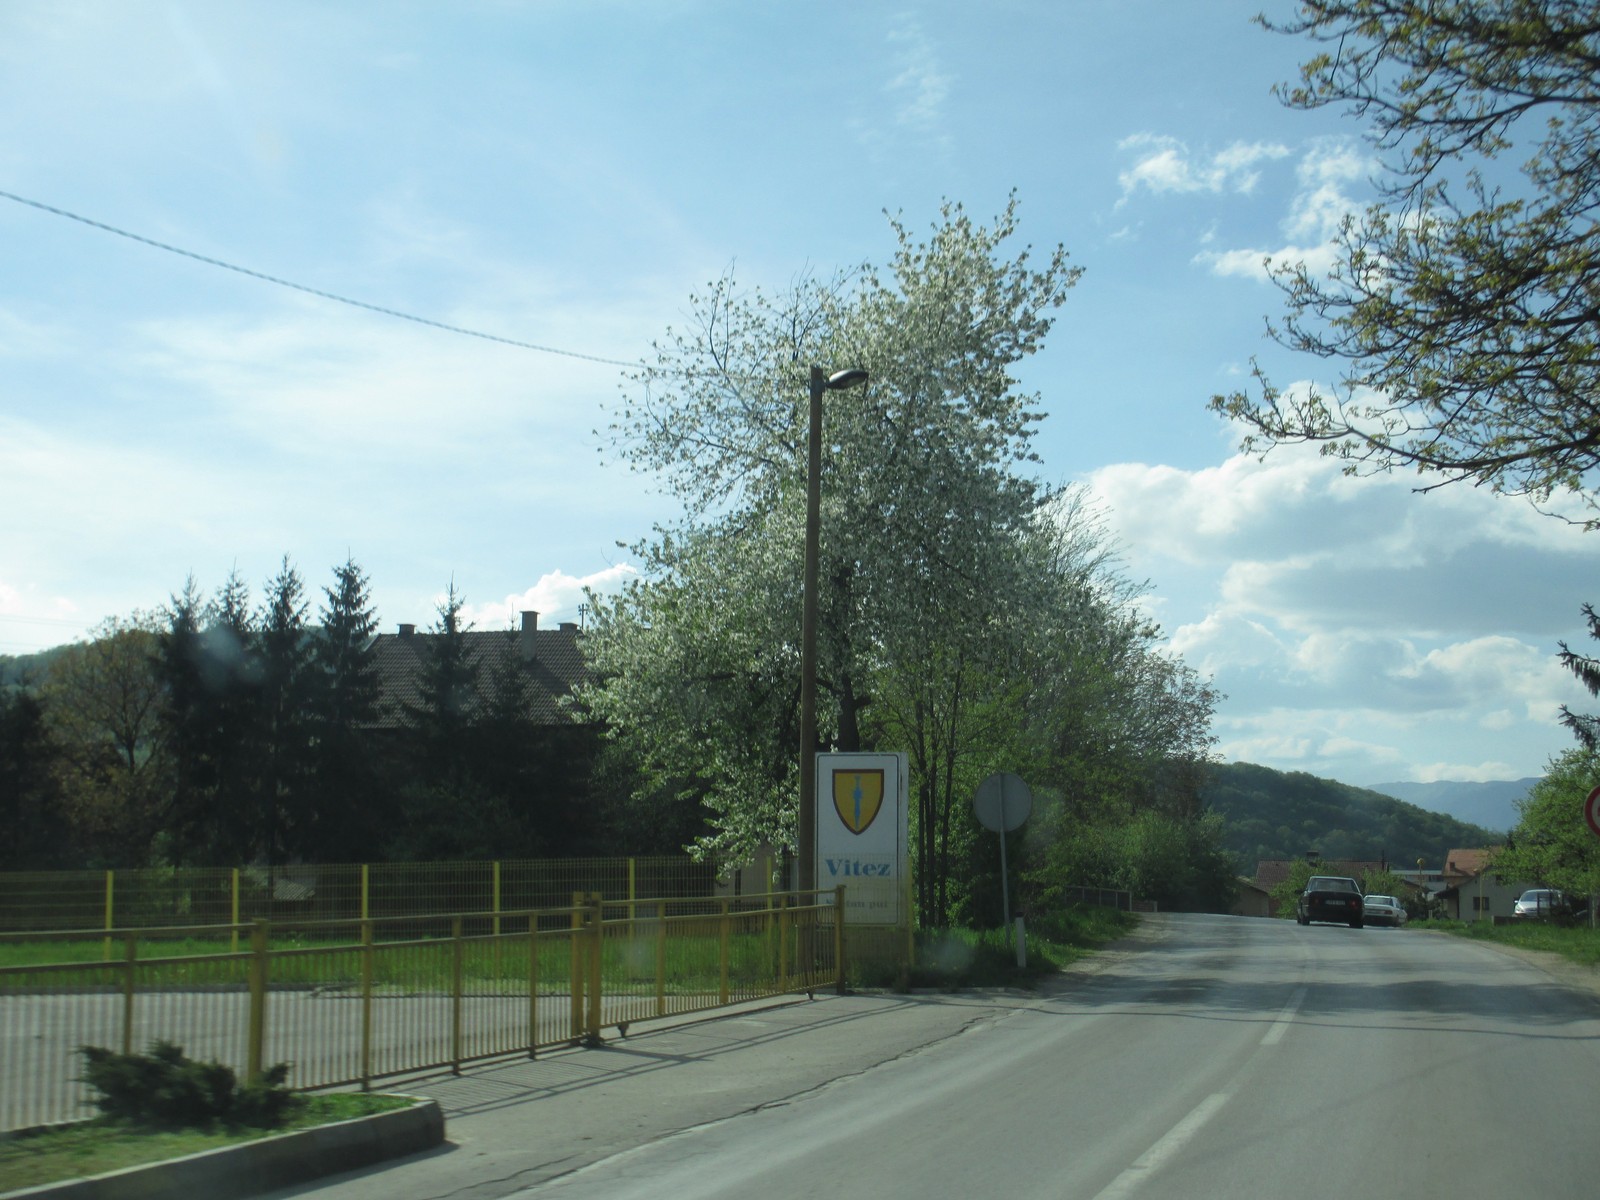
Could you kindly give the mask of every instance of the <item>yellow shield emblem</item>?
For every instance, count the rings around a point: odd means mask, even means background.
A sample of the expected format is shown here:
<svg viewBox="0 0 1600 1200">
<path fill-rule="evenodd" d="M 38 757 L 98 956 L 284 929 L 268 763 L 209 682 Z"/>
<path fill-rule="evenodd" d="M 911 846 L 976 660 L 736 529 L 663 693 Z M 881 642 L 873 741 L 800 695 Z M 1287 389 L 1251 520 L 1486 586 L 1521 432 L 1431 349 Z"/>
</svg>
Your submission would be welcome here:
<svg viewBox="0 0 1600 1200">
<path fill-rule="evenodd" d="M 848 769 L 837 769 L 833 771 L 832 791 L 835 808 L 843 824 L 854 834 L 861 834 L 870 826 L 882 807 L 884 788 L 884 770 L 879 768 L 870 770 Z"/>
</svg>

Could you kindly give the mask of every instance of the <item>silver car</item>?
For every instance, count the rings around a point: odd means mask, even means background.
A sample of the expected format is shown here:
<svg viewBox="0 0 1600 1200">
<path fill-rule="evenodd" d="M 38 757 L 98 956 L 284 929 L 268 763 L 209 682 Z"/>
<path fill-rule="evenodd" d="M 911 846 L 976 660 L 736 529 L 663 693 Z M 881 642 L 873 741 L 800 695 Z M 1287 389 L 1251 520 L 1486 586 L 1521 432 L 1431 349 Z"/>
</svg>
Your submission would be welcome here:
<svg viewBox="0 0 1600 1200">
<path fill-rule="evenodd" d="M 1562 892 L 1552 889 L 1532 889 L 1525 891 L 1513 904 L 1513 918 L 1546 918 L 1556 915 L 1567 915 L 1571 910 L 1571 906 Z"/>
<path fill-rule="evenodd" d="M 1396 897 L 1387 895 L 1373 894 L 1363 897 L 1363 920 L 1366 925 L 1384 925 L 1397 928 L 1403 926 L 1408 918 L 1404 907 Z"/>
</svg>

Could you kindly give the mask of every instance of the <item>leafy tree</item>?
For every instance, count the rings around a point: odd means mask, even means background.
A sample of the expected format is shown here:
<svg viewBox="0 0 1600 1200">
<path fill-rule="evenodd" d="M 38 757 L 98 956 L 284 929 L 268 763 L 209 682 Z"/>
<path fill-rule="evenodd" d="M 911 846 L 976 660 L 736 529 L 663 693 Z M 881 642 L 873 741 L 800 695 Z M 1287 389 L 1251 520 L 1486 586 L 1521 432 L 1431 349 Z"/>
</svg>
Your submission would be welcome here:
<svg viewBox="0 0 1600 1200">
<path fill-rule="evenodd" d="M 1600 753 L 1591 748 L 1574 748 L 1550 760 L 1544 775 L 1518 804 L 1520 820 L 1506 847 L 1495 857 L 1494 874 L 1503 879 L 1530 879 L 1580 898 L 1600 893 L 1600 841 L 1588 827 L 1582 811 L 1587 793 L 1600 782 Z"/>
<path fill-rule="evenodd" d="M 819 738 L 828 747 L 866 749 L 877 733 L 864 719 L 889 681 L 927 667 L 935 644 L 950 646 L 974 629 L 993 628 L 993 597 L 1022 566 L 1014 545 L 1044 493 L 1016 468 L 1028 462 L 1039 400 L 1018 390 L 1009 369 L 1039 346 L 1077 273 L 1058 247 L 1036 271 L 1027 253 L 1003 254 L 1017 227 L 1014 201 L 989 229 L 974 224 L 958 206 L 947 205 L 926 243 L 892 220 L 899 247 L 883 275 L 870 266 L 825 286 L 807 279 L 781 299 L 739 294 L 727 278 L 693 300 L 694 327 L 667 334 L 610 429 L 612 445 L 634 468 L 657 474 L 686 507 L 682 525 L 640 548 L 648 577 L 599 610 L 586 642 L 597 679 L 582 699 L 616 737 L 634 745 L 644 791 L 667 786 L 704 799 L 715 830 L 703 845 L 741 857 L 763 842 L 794 845 L 802 525 L 806 488 L 807 366 L 813 362 L 866 367 L 870 386 L 831 405 L 827 418 L 818 630 Z"/>
<path fill-rule="evenodd" d="M 1138 899 L 1154 900 L 1164 910 L 1225 912 L 1238 892 L 1230 858 L 1221 845 L 1221 819 L 1211 814 L 1176 819 L 1165 813 L 1147 811 L 1116 819 L 1084 823 L 1069 816 L 1067 807 L 1055 799 L 1041 815 L 1045 848 L 1037 864 L 1026 872 L 1029 900 L 1035 908 L 1059 907 L 1071 886 L 1128 890 Z"/>
<path fill-rule="evenodd" d="M 73 839 L 93 864 L 142 865 L 151 860 L 158 834 L 168 820 L 172 761 L 167 749 L 162 720 L 163 695 L 156 662 L 159 616 L 135 611 L 129 618 L 107 618 L 92 631 L 89 641 L 66 647 L 54 658 L 44 692 L 61 756 L 62 806 L 73 828 Z"/>
<path fill-rule="evenodd" d="M 1600 176 L 1600 19 L 1591 0 L 1316 0 L 1286 22 L 1261 21 L 1270 30 L 1309 37 L 1326 48 L 1303 65 L 1299 83 L 1278 89 L 1292 109 L 1340 106 L 1370 122 L 1383 163 L 1379 202 L 1344 223 L 1337 241 L 1339 264 L 1327 278 L 1315 278 L 1303 264 L 1279 264 L 1273 272 L 1287 300 L 1287 316 L 1273 332 L 1280 344 L 1339 363 L 1344 373 L 1335 388 L 1282 393 L 1258 371 L 1259 396 L 1239 392 L 1213 398 L 1211 407 L 1249 425 L 1246 449 L 1313 441 L 1355 470 L 1406 467 L 1437 477 L 1429 487 L 1462 480 L 1577 513 L 1589 528 L 1598 524 L 1595 468 L 1600 465 L 1600 229 L 1594 214 Z M 1523 158 L 1519 175 L 1500 160 L 1513 153 Z"/>
</svg>

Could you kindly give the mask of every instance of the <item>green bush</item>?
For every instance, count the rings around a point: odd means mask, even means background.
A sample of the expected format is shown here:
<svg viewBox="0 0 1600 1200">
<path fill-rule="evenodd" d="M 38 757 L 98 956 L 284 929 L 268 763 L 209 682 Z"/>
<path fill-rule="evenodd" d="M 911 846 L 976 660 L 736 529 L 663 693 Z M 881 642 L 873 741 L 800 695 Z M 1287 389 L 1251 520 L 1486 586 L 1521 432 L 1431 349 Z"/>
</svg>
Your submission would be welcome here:
<svg viewBox="0 0 1600 1200">
<path fill-rule="evenodd" d="M 285 1087 L 290 1064 L 280 1063 L 263 1073 L 260 1078 L 240 1087 L 233 1071 L 217 1061 L 197 1062 L 186 1057 L 176 1044 L 157 1040 L 147 1055 L 121 1054 L 95 1045 L 79 1047 L 87 1063 L 82 1079 L 98 1092 L 94 1103 L 105 1115 L 141 1125 L 166 1129 L 228 1127 L 276 1128 L 284 1123 L 303 1103 L 303 1099 Z"/>
</svg>

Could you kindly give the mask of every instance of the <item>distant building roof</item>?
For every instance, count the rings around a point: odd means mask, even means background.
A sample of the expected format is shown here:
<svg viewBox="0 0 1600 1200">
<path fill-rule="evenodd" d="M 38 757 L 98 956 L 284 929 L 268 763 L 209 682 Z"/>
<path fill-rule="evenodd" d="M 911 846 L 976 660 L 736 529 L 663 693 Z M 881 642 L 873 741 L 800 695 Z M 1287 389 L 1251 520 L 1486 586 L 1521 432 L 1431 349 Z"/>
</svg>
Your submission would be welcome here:
<svg viewBox="0 0 1600 1200">
<path fill-rule="evenodd" d="M 1450 881 L 1475 876 L 1486 870 L 1502 847 L 1493 846 L 1481 848 L 1465 848 L 1451 849 L 1446 856 L 1444 875 Z"/>
<path fill-rule="evenodd" d="M 1359 879 L 1369 871 L 1388 870 L 1390 865 L 1384 860 L 1329 860 L 1316 861 L 1314 874 L 1352 877 Z M 1257 886 L 1269 890 L 1287 880 L 1294 865 L 1305 860 L 1297 859 L 1282 860 L 1258 860 L 1255 882 Z"/>
<path fill-rule="evenodd" d="M 558 704 L 585 676 L 584 664 L 578 641 L 580 634 L 576 623 L 562 623 L 555 629 L 539 630 L 537 612 L 523 612 L 521 627 L 516 630 L 462 632 L 466 660 L 478 669 L 479 701 L 485 701 L 495 674 L 517 664 L 528 674 L 528 715 L 539 725 L 569 724 L 572 719 Z M 440 634 L 417 632 L 415 624 L 400 624 L 398 633 L 377 635 L 367 650 L 373 656 L 379 683 L 379 728 L 399 728 L 406 724 L 406 711 L 422 704 L 421 677 L 429 646 Z"/>
</svg>

